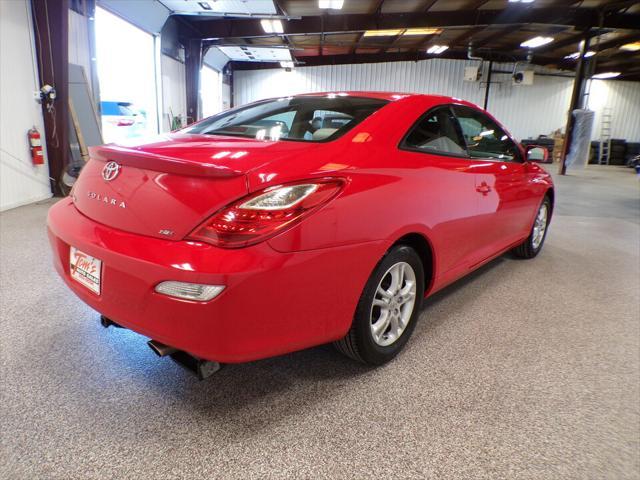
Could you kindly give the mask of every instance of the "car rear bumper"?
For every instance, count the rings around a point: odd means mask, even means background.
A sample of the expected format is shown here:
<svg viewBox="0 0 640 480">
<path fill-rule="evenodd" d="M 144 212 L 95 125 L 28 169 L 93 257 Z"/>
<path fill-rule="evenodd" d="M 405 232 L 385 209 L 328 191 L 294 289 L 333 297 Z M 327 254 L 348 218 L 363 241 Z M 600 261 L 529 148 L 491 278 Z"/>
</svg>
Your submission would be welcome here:
<svg viewBox="0 0 640 480">
<path fill-rule="evenodd" d="M 54 255 L 55 268 L 73 292 L 92 308 L 121 325 L 149 337 L 202 358 L 227 363 L 255 360 L 333 341 L 344 335 L 348 329 L 364 284 L 386 247 L 380 241 L 311 251 L 283 253 L 275 251 L 267 243 L 236 250 L 222 249 L 196 242 L 163 240 L 120 231 L 92 221 L 77 211 L 70 199 L 64 199 L 49 209 L 48 232 Z M 102 292 L 98 296 L 70 277 L 69 266 L 70 245 L 102 261 Z M 202 303 L 168 297 L 154 292 L 155 285 L 167 280 L 218 285 L 225 285 L 225 290 L 211 301 Z"/>
</svg>

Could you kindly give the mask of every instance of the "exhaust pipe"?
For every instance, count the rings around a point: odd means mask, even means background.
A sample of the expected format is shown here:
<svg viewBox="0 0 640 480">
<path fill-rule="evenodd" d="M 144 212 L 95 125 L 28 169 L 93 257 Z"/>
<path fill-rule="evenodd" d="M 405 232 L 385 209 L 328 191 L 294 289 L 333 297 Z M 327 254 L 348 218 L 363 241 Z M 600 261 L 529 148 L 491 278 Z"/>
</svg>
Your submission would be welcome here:
<svg viewBox="0 0 640 480">
<path fill-rule="evenodd" d="M 206 360 L 196 357 L 187 352 L 178 349 L 154 340 L 149 340 L 147 343 L 151 350 L 160 357 L 164 357 L 168 356 L 179 365 L 197 376 L 199 380 L 203 380 L 209 377 L 221 369 L 222 365 L 218 362 Z M 105 328 L 113 327 L 118 328 L 125 328 L 103 315 L 100 315 L 100 324 Z"/>
<path fill-rule="evenodd" d="M 110 328 L 108 327 L 112 326 L 116 328 L 125 328 L 103 315 L 100 316 L 100 321 L 101 325 L 105 328 Z"/>
<path fill-rule="evenodd" d="M 220 370 L 221 366 L 218 362 L 201 359 L 194 356 L 186 352 L 164 344 L 154 340 L 149 340 L 148 344 L 152 351 L 160 357 L 168 356 L 179 365 L 197 376 L 199 380 L 204 380 Z"/>
<path fill-rule="evenodd" d="M 164 344 L 154 340 L 149 340 L 147 343 L 153 352 L 160 357 L 164 357 L 172 354 L 178 351 L 177 349 Z"/>
</svg>

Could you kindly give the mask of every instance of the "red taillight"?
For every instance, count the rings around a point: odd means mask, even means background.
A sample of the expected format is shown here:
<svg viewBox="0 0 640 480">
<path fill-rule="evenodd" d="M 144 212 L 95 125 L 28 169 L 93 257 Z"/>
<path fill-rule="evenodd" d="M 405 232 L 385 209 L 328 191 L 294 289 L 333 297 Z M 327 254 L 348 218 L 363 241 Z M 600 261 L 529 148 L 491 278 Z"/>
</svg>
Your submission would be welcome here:
<svg viewBox="0 0 640 480">
<path fill-rule="evenodd" d="M 206 242 L 223 248 L 238 248 L 248 246 L 265 240 L 289 227 L 335 197 L 343 187 L 344 181 L 340 179 L 323 179 L 271 187 L 241 199 L 222 209 L 193 231 L 189 239 Z"/>
<path fill-rule="evenodd" d="M 117 124 L 117 126 L 130 126 L 134 124 L 135 123 L 134 120 L 128 119 L 120 119 Z"/>
</svg>

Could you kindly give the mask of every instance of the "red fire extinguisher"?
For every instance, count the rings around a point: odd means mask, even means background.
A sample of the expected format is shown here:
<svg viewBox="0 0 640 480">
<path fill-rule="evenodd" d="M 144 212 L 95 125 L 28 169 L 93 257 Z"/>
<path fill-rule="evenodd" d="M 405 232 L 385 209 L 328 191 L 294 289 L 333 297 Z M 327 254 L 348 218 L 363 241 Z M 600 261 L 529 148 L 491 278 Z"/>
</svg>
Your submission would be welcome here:
<svg viewBox="0 0 640 480">
<path fill-rule="evenodd" d="M 42 137 L 34 125 L 28 132 L 28 137 L 32 161 L 34 165 L 40 165 L 44 164 L 44 159 L 41 138 Z"/>
</svg>

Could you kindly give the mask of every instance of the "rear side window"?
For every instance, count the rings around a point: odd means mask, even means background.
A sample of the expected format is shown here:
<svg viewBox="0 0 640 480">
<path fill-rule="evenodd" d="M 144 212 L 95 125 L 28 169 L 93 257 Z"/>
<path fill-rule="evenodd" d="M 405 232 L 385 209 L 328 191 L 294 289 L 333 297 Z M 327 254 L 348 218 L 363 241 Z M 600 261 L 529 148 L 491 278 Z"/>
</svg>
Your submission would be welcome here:
<svg viewBox="0 0 640 480">
<path fill-rule="evenodd" d="M 405 149 L 415 150 L 427 153 L 438 153 L 448 155 L 462 156 L 467 157 L 464 140 L 461 136 L 457 127 L 455 118 L 450 108 L 447 105 L 429 112 L 414 125 L 405 138 L 402 145 Z"/>
<path fill-rule="evenodd" d="M 182 131 L 188 133 L 233 136 L 263 140 L 272 140 L 317 142 L 328 141 L 338 138 L 388 103 L 388 101 L 374 98 L 328 95 L 326 96 L 305 96 L 281 98 L 259 102 L 213 116 Z"/>
<path fill-rule="evenodd" d="M 506 132 L 499 127 L 497 123 L 479 111 L 463 106 L 454 106 L 454 111 L 457 118 L 465 140 L 469 154 L 472 158 L 495 159 L 502 161 L 519 161 L 520 157 L 518 149 L 514 142 L 510 139 Z"/>
</svg>

